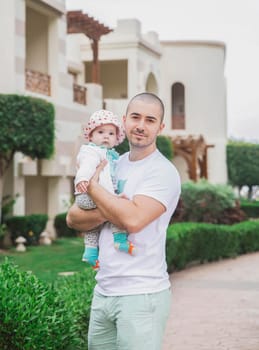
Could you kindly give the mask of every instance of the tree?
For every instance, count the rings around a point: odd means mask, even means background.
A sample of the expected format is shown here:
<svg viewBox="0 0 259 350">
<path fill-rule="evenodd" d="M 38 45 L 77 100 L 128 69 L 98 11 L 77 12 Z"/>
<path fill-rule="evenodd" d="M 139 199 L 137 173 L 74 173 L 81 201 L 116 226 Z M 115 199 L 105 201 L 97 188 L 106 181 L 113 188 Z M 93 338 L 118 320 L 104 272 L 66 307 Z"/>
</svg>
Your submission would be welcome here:
<svg viewBox="0 0 259 350">
<path fill-rule="evenodd" d="M 259 144 L 250 143 L 241 141 L 230 141 L 227 146 L 227 160 L 228 178 L 231 185 L 236 186 L 240 189 L 244 186 L 248 186 L 249 190 L 248 196 L 251 200 L 253 186 L 259 186 Z"/>
<path fill-rule="evenodd" d="M 41 99 L 28 96 L 16 95 L 8 95 L 0 94 L 0 174 L 0 209 L 2 206 L 2 201 L 4 178 L 7 170 L 11 163 L 12 163 L 15 152 L 21 152 L 35 160 L 35 158 L 42 159 L 49 159 L 54 151 L 54 115 L 55 117 L 54 106 L 50 103 Z M 1 210 L 0 212 L 0 223 L 1 221 Z"/>
</svg>

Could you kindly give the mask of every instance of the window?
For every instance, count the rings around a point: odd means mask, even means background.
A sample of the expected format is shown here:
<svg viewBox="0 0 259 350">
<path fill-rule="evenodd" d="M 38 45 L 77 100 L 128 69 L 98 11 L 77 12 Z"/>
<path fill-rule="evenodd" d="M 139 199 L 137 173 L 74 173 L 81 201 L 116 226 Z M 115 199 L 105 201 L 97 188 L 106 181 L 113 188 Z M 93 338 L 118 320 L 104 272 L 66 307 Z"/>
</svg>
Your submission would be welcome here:
<svg viewBox="0 0 259 350">
<path fill-rule="evenodd" d="M 172 85 L 171 97 L 172 103 L 172 129 L 185 129 L 185 89 L 183 84 L 178 82 Z"/>
</svg>

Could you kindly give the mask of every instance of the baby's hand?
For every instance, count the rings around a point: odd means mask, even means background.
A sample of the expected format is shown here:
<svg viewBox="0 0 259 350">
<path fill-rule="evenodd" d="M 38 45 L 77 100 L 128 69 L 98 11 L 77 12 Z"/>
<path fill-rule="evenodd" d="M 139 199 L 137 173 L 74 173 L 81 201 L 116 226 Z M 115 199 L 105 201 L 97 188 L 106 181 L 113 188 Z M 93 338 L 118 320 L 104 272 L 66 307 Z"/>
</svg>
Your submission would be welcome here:
<svg viewBox="0 0 259 350">
<path fill-rule="evenodd" d="M 76 185 L 76 191 L 82 193 L 87 192 L 88 182 L 89 181 L 83 181 L 79 183 Z"/>
</svg>

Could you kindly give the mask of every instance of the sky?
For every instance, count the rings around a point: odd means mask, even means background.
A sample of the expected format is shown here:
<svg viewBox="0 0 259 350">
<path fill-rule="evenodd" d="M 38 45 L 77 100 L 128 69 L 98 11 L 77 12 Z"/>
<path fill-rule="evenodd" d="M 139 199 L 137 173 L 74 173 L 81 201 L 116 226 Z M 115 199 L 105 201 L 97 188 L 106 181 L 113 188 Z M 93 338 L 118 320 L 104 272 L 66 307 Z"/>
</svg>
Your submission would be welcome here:
<svg viewBox="0 0 259 350">
<path fill-rule="evenodd" d="M 259 142 L 259 0 L 128 0 L 66 0 L 66 10 L 81 10 L 111 28 L 115 28 L 118 19 L 135 18 L 140 20 L 143 33 L 154 31 L 158 33 L 160 40 L 212 40 L 224 42 L 226 46 L 225 74 L 227 85 L 227 113 L 228 137 L 233 138 Z"/>
</svg>

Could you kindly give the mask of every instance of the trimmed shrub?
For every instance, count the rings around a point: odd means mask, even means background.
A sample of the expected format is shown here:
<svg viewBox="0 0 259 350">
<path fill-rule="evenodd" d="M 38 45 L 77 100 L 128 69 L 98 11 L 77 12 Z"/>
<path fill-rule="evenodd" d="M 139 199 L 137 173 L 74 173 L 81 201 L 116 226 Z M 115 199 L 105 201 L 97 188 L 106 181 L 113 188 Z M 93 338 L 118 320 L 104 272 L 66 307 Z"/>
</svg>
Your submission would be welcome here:
<svg viewBox="0 0 259 350">
<path fill-rule="evenodd" d="M 27 240 L 27 245 L 34 245 L 38 244 L 40 235 L 44 230 L 46 226 L 48 219 L 48 215 L 44 214 L 32 214 L 25 216 L 14 216 L 6 220 L 7 227 L 10 232 L 11 239 L 14 245 L 17 237 L 22 236 Z"/>
<path fill-rule="evenodd" d="M 250 252 L 258 251 L 259 249 L 259 221 L 248 221 L 235 225 L 235 229 L 237 230 L 239 238 L 239 249 L 238 254 L 244 254 Z"/>
<path fill-rule="evenodd" d="M 6 260 L 0 267 L 0 348 L 3 350 L 30 350 L 34 349 L 41 350 L 54 350 L 75 349 L 78 343 L 76 330 L 73 326 L 73 321 L 72 314 L 66 304 L 52 286 L 46 285 L 40 281 L 33 274 L 18 271 L 17 267 Z"/>
<path fill-rule="evenodd" d="M 68 227 L 66 223 L 66 217 L 67 213 L 63 213 L 56 215 L 56 216 L 54 220 L 54 226 L 56 233 L 57 237 L 73 237 L 77 236 L 78 232 L 77 230 L 73 229 Z"/>
<path fill-rule="evenodd" d="M 242 210 L 246 213 L 247 217 L 252 218 L 259 218 L 259 201 L 250 201 L 242 199 L 240 205 Z"/>
<path fill-rule="evenodd" d="M 219 225 L 203 223 L 177 223 L 169 226 L 167 231 L 166 252 L 168 271 L 171 272 L 176 269 L 183 269 L 190 263 L 195 262 L 202 263 L 206 261 L 214 261 L 223 258 L 227 258 L 253 251 L 259 251 L 259 221 L 247 221 L 232 225 Z"/>
<path fill-rule="evenodd" d="M 78 342 L 79 350 L 87 349 L 87 337 L 90 314 L 90 309 L 93 293 L 94 287 L 96 283 L 94 279 L 95 273 L 91 268 L 87 268 L 82 272 L 71 276 L 63 277 L 59 277 L 55 284 L 55 289 L 57 290 L 64 301 L 67 309 L 70 311 L 73 322 L 74 331 L 76 331 Z"/>
<path fill-rule="evenodd" d="M 0 139 L 0 152 L 2 158 L 6 158 L 16 151 L 19 151 L 33 158 L 50 158 L 54 151 L 54 145 L 55 133 L 54 120 L 55 112 L 53 104 L 50 103 L 43 99 L 36 98 L 29 96 L 6 94 L 0 94 L 0 122 L 1 126 Z"/>
<path fill-rule="evenodd" d="M 197 182 L 191 181 L 187 182 L 182 185 L 181 199 L 180 206 L 181 204 L 181 220 L 189 222 L 200 222 L 217 223 L 221 223 L 221 218 L 224 211 L 229 208 L 234 208 L 236 204 L 236 200 L 234 192 L 232 187 L 225 185 L 217 184 L 210 184 L 207 180 L 203 179 Z"/>
<path fill-rule="evenodd" d="M 186 266 L 188 262 L 194 261 L 194 255 L 192 251 L 191 240 L 186 239 L 191 235 L 192 230 L 197 226 L 197 224 L 191 223 L 182 223 L 180 224 L 169 225 L 167 232 L 166 249 L 166 256 L 168 268 L 168 271 L 171 272 L 176 269 L 177 270 L 182 269 Z"/>
<path fill-rule="evenodd" d="M 231 208 L 225 208 L 219 220 L 220 225 L 221 224 L 225 224 L 229 225 L 247 220 L 247 216 L 246 214 L 241 208 L 238 200 L 236 200 L 235 205 L 235 207 Z"/>
</svg>

